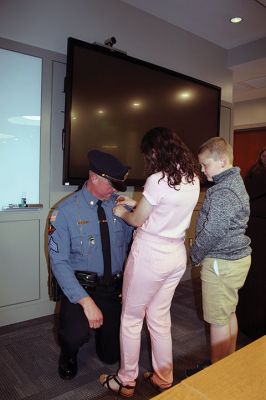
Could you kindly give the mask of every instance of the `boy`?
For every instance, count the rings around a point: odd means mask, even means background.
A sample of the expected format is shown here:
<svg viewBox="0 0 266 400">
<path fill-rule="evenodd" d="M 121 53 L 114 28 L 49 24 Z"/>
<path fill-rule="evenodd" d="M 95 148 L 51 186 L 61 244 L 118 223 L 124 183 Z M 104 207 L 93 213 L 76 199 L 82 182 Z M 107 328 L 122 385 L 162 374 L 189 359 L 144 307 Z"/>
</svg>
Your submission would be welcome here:
<svg viewBox="0 0 266 400">
<path fill-rule="evenodd" d="M 214 137 L 203 144 L 199 149 L 198 156 L 202 171 L 206 176 L 208 181 L 213 181 L 214 185 L 207 190 L 204 202 L 197 221 L 195 242 L 192 246 L 190 255 L 194 265 L 201 263 L 202 267 L 201 273 L 203 308 L 204 320 L 210 324 L 211 361 L 205 361 L 194 368 L 186 371 L 187 377 L 234 352 L 236 348 L 238 326 L 235 312 L 238 301 L 238 291 L 244 284 L 251 262 L 251 255 L 250 240 L 245 234 L 250 212 L 249 199 L 238 167 L 233 167 L 233 154 L 232 147 L 222 137 Z"/>
</svg>

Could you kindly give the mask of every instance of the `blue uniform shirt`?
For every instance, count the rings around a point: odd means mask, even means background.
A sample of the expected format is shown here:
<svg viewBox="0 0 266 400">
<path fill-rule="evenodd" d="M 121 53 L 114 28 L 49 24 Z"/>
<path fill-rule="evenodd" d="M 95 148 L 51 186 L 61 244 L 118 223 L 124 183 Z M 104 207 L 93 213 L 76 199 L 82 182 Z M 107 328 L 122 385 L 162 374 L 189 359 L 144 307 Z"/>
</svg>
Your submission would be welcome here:
<svg viewBox="0 0 266 400">
<path fill-rule="evenodd" d="M 72 303 L 76 303 L 81 299 L 89 295 L 81 286 L 74 275 L 74 271 L 88 271 L 97 272 L 99 276 L 103 275 L 104 268 L 101 241 L 100 230 L 97 213 L 97 199 L 88 191 L 85 184 L 81 190 L 75 193 L 60 203 L 58 207 L 52 214 L 50 222 L 48 245 L 52 270 L 56 279 L 64 293 Z M 109 228 L 112 266 L 112 274 L 122 271 L 128 250 L 128 246 L 131 240 L 133 228 L 125 223 L 123 220 L 115 216 L 112 211 L 117 195 L 113 194 L 111 199 L 101 202 L 105 212 Z"/>
</svg>

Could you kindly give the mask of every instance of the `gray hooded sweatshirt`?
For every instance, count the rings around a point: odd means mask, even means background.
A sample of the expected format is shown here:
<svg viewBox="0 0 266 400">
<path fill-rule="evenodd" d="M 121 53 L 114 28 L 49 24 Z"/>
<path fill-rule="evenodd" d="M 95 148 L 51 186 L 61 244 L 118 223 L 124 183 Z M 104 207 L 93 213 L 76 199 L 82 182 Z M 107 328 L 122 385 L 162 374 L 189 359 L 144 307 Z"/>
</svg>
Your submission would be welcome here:
<svg viewBox="0 0 266 400">
<path fill-rule="evenodd" d="M 213 177 L 214 185 L 207 190 L 204 202 L 197 221 L 196 230 L 196 238 L 191 248 L 190 253 L 193 263 L 198 264 L 205 258 L 215 258 L 229 260 L 234 260 L 243 258 L 251 253 L 250 240 L 245 234 L 250 213 L 249 197 L 247 193 L 238 167 L 233 167 Z"/>
</svg>

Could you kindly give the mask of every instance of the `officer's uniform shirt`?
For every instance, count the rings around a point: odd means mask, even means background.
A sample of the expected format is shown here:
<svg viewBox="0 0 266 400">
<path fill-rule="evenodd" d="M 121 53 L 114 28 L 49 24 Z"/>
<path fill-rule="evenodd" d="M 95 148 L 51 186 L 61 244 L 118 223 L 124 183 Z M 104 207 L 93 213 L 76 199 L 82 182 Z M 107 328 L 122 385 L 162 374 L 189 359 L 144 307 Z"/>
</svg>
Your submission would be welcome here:
<svg viewBox="0 0 266 400">
<path fill-rule="evenodd" d="M 104 266 L 99 223 L 97 213 L 97 199 L 88 191 L 85 184 L 81 190 L 75 193 L 61 203 L 53 213 L 50 219 L 49 237 L 48 245 L 52 269 L 53 273 L 65 295 L 67 296 L 70 302 L 75 303 L 88 295 L 77 280 L 74 274 L 75 271 L 86 271 L 97 272 L 99 276 L 103 276 Z M 114 194 L 109 200 L 101 202 L 105 212 L 109 228 L 112 266 L 112 274 L 121 272 L 128 252 L 128 246 L 131 240 L 133 228 L 125 223 L 123 220 L 113 214 L 112 210 L 115 205 L 115 201 L 118 196 Z"/>
</svg>

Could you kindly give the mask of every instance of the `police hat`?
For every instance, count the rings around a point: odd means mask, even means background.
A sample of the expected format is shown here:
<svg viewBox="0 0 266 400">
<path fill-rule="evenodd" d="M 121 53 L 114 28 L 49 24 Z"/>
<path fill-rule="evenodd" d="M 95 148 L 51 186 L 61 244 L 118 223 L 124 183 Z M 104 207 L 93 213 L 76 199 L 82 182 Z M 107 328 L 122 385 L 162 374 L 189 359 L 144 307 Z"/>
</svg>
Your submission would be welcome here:
<svg viewBox="0 0 266 400">
<path fill-rule="evenodd" d="M 119 191 L 125 191 L 127 186 L 126 187 L 125 181 L 127 177 L 129 168 L 121 163 L 117 158 L 110 154 L 97 150 L 92 150 L 88 152 L 89 165 L 89 169 L 99 175 L 109 180 L 114 188 Z"/>
</svg>

